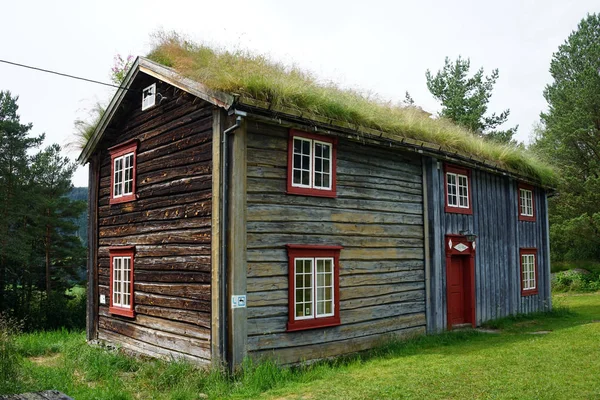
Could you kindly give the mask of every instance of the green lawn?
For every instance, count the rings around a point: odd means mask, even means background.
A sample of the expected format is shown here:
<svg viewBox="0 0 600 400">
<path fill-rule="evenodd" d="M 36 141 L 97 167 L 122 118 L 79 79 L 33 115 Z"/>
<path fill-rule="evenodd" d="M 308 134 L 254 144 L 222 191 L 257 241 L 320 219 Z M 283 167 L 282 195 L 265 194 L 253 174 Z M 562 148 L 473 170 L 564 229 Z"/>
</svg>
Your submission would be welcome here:
<svg viewBox="0 0 600 400">
<path fill-rule="evenodd" d="M 184 363 L 134 359 L 121 354 L 86 346 L 83 333 L 54 332 L 20 335 L 15 345 L 23 359 L 20 377 L 0 384 L 0 392 L 58 389 L 77 399 L 128 399 L 141 398 L 190 399 L 207 398 L 320 399 L 359 399 L 506 398 L 510 399 L 559 398 L 581 399 L 600 398 L 600 323 L 593 322 L 600 319 L 600 293 L 576 295 L 560 295 L 553 297 L 558 310 L 552 314 L 498 321 L 491 325 L 501 328 L 501 333 L 458 332 L 420 338 L 404 343 L 394 343 L 370 353 L 336 362 L 321 363 L 295 370 L 279 368 L 269 363 L 249 367 L 244 374 L 229 379 L 219 372 L 202 372 Z M 543 330 L 552 331 L 545 335 L 533 335 L 528 333 Z"/>
<path fill-rule="evenodd" d="M 437 399 L 490 398 L 529 399 L 600 398 L 600 294 L 592 294 L 555 296 L 555 304 L 564 307 L 568 306 L 571 312 L 557 312 L 555 317 L 540 317 L 533 319 L 504 320 L 497 324 L 503 328 L 502 334 L 443 335 L 439 337 L 429 337 L 410 345 L 392 349 L 392 355 L 355 363 L 319 380 L 276 388 L 264 394 L 263 398 L 292 399 Z M 553 331 L 544 335 L 533 335 L 529 333 L 544 330 Z"/>
</svg>

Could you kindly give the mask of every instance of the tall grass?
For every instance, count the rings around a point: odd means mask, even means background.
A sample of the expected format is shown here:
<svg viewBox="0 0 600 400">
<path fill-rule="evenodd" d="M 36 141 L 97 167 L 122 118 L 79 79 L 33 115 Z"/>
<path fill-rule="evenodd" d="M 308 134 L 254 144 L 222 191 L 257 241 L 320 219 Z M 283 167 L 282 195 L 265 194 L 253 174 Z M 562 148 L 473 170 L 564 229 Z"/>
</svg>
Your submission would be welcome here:
<svg viewBox="0 0 600 400">
<path fill-rule="evenodd" d="M 304 113 L 352 124 L 358 128 L 363 127 L 379 130 L 385 136 L 393 139 L 408 138 L 420 140 L 435 145 L 448 152 L 456 152 L 488 161 L 499 166 L 531 177 L 543 184 L 555 184 L 555 170 L 534 155 L 520 148 L 488 141 L 444 118 L 431 119 L 428 114 L 415 107 L 406 107 L 385 101 L 375 95 L 367 94 L 356 90 L 344 89 L 331 82 L 322 82 L 314 75 L 295 66 L 287 66 L 262 55 L 241 50 L 235 51 L 220 50 L 186 40 L 175 33 L 160 33 L 155 36 L 155 44 L 148 56 L 151 60 L 173 68 L 188 77 L 204 84 L 209 88 L 268 103 L 272 106 L 290 108 Z"/>
<path fill-rule="evenodd" d="M 18 387 L 18 382 L 20 377 L 22 364 L 22 358 L 18 351 L 16 343 L 16 337 L 21 330 L 21 324 L 16 320 L 4 313 L 0 313 L 0 393 L 5 393 L 14 390 Z"/>
</svg>

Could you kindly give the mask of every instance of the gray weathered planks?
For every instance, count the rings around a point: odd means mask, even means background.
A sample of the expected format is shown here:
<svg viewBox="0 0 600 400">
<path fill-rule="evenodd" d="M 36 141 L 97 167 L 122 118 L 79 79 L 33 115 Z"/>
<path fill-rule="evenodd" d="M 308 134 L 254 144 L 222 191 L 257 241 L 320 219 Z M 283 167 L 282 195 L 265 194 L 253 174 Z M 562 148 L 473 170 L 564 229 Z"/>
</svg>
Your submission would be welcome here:
<svg viewBox="0 0 600 400">
<path fill-rule="evenodd" d="M 471 170 L 473 215 L 452 214 L 444 212 L 444 189 L 443 164 L 432 158 L 425 158 L 427 180 L 432 183 L 428 188 L 428 210 L 431 266 L 430 309 L 427 314 L 427 332 L 434 332 L 446 329 L 446 291 L 444 238 L 446 234 L 458 234 L 463 230 L 471 230 L 477 235 L 476 244 L 475 276 L 476 282 L 476 321 L 478 325 L 486 321 L 520 313 L 526 313 L 545 310 L 550 307 L 549 271 L 549 260 L 546 195 L 542 189 L 535 188 L 535 204 L 536 222 L 518 221 L 518 203 L 517 182 L 511 178 L 477 170 Z M 519 248 L 534 247 L 538 249 L 538 275 L 539 295 L 521 297 Z"/>
<path fill-rule="evenodd" d="M 372 347 L 386 338 L 424 333 L 425 317 L 422 170 L 420 158 L 373 147 L 366 147 L 340 139 L 337 149 L 337 198 L 331 199 L 286 194 L 288 129 L 252 122 L 248 125 L 247 260 L 248 322 L 248 353 L 254 357 L 271 356 L 283 364 L 343 354 Z M 342 325 L 336 327 L 286 333 L 288 314 L 288 262 L 285 244 L 310 244 L 343 245 L 340 260 L 340 313 Z"/>
</svg>

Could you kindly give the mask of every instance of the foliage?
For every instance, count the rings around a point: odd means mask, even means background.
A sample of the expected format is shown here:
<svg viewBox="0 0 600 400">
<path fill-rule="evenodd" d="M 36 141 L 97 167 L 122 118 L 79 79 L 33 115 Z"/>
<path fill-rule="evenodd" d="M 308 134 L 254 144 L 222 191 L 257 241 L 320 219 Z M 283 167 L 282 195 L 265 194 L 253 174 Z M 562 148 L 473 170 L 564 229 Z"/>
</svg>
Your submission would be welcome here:
<svg viewBox="0 0 600 400">
<path fill-rule="evenodd" d="M 128 55 L 126 59 L 123 59 L 121 55 L 117 54 L 114 58 L 114 64 L 111 70 L 111 81 L 116 85 L 121 85 L 133 63 L 133 55 Z"/>
<path fill-rule="evenodd" d="M 77 235 L 82 243 L 83 247 L 87 248 L 87 229 L 88 225 L 87 214 L 87 210 L 85 210 L 73 221 L 77 226 Z M 88 200 L 88 187 L 74 187 L 67 197 L 73 201 L 78 201 L 87 204 Z"/>
<path fill-rule="evenodd" d="M 215 399 L 279 398 L 359 399 L 436 398 L 595 398 L 600 391 L 600 382 L 588 378 L 600 374 L 600 360 L 597 343 L 600 324 L 589 323 L 600 318 L 600 294 L 554 297 L 554 304 L 559 304 L 553 312 L 509 318 L 493 323 L 503 331 L 498 334 L 487 334 L 474 331 L 450 332 L 388 343 L 377 349 L 361 354 L 294 368 L 277 366 L 273 361 L 252 362 L 247 359 L 238 375 L 229 376 L 219 369 L 202 370 L 183 362 L 128 357 L 119 351 L 86 346 L 84 334 L 65 330 L 25 334 L 18 337 L 15 344 L 24 361 L 23 392 L 54 388 L 78 399 L 116 398 Z M 539 330 L 553 331 L 545 336 L 528 334 Z"/>
<path fill-rule="evenodd" d="M 536 179 L 545 184 L 552 184 L 554 180 L 554 170 L 533 155 L 521 149 L 484 140 L 463 127 L 458 126 L 446 118 L 433 119 L 417 107 L 405 107 L 386 102 L 373 95 L 369 95 L 353 90 L 345 90 L 331 83 L 322 83 L 312 74 L 293 66 L 289 67 L 271 60 L 265 56 L 239 50 L 233 52 L 214 49 L 206 45 L 193 43 L 174 34 L 157 34 L 155 46 L 148 56 L 151 60 L 173 68 L 188 77 L 204 84 L 209 88 L 268 103 L 273 107 L 284 107 L 300 111 L 306 115 L 313 115 L 364 127 L 382 131 L 384 136 L 396 139 L 410 138 L 434 144 L 447 151 L 460 153 L 479 158 Z"/>
<path fill-rule="evenodd" d="M 92 108 L 88 110 L 88 114 L 86 118 L 79 118 L 74 121 L 74 131 L 75 141 L 68 146 L 78 149 L 83 149 L 94 133 L 98 124 L 106 111 L 106 107 L 100 102 L 96 102 Z"/>
<path fill-rule="evenodd" d="M 29 315 L 35 315 L 37 327 L 41 326 L 41 321 L 48 321 L 47 327 L 55 327 L 61 321 L 55 319 L 55 311 L 65 308 L 64 290 L 78 280 L 79 272 L 84 266 L 85 251 L 75 233 L 77 227 L 73 222 L 83 211 L 84 203 L 71 201 L 67 197 L 72 187 L 70 180 L 75 167 L 68 159 L 60 155 L 61 148 L 56 144 L 35 153 L 44 136 L 33 137 L 29 135 L 32 125 L 21 124 L 18 112 L 17 98 L 6 92 L 0 91 L 0 309 L 21 319 Z M 45 313 L 43 319 L 40 313 L 35 314 L 36 307 Z"/>
<path fill-rule="evenodd" d="M 569 270 L 556 273 L 553 278 L 551 284 L 553 292 L 589 292 L 600 291 L 600 273 L 585 273 L 575 270 Z"/>
<path fill-rule="evenodd" d="M 600 260 L 600 46 L 600 14 L 590 14 L 579 23 L 577 28 L 558 49 L 553 55 L 550 67 L 553 82 L 546 86 L 544 96 L 548 104 L 548 110 L 541 114 L 541 123 L 533 148 L 544 157 L 561 166 L 561 179 L 558 196 L 550 199 L 551 246 L 553 259 L 558 260 L 594 259 Z"/>
<path fill-rule="evenodd" d="M 427 87 L 432 94 L 442 105 L 442 109 L 439 115 L 449 119 L 462 126 L 485 137 L 501 143 L 510 143 L 519 126 L 503 131 L 495 130 L 501 125 L 505 123 L 510 113 L 509 109 L 502 111 L 499 115 L 493 114 L 486 116 L 493 88 L 499 76 L 498 69 L 493 70 L 491 76 L 484 76 L 483 68 L 478 69 L 473 76 L 468 77 L 470 66 L 470 59 L 464 59 L 459 56 L 454 63 L 446 56 L 444 67 L 434 75 L 428 69 L 426 73 Z"/>
<path fill-rule="evenodd" d="M 15 341 L 15 337 L 21 332 L 21 324 L 17 321 L 4 313 L 0 313 L 0 393 L 6 393 L 13 391 L 17 388 L 16 382 L 20 377 L 21 372 L 22 358 L 18 351 Z"/>
</svg>

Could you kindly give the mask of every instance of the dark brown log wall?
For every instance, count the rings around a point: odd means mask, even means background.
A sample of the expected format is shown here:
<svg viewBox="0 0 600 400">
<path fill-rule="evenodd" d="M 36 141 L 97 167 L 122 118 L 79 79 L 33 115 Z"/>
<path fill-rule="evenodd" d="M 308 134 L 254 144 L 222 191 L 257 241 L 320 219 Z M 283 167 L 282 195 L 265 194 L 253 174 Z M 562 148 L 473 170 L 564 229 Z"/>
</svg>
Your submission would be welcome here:
<svg viewBox="0 0 600 400">
<path fill-rule="evenodd" d="M 270 356 L 283 364 L 338 355 L 367 349 L 392 336 L 399 337 L 425 333 L 425 297 L 422 171 L 420 157 L 349 142 L 341 139 L 337 148 L 337 198 L 333 199 L 286 194 L 288 129 L 254 122 L 248 122 L 247 232 L 248 352 L 255 357 Z M 288 264 L 285 244 L 322 244 L 343 246 L 340 256 L 340 326 L 286 333 L 288 314 Z"/>
<path fill-rule="evenodd" d="M 211 208 L 212 130 L 212 106 L 192 96 L 159 82 L 157 91 L 169 99 L 155 107 L 141 112 L 141 95 L 135 93 L 128 95 L 129 107 L 109 128 L 111 133 L 102 141 L 101 148 L 105 149 L 134 138 L 139 140 L 137 159 L 137 201 L 110 205 L 110 156 L 106 150 L 102 151 L 98 208 L 98 271 L 99 293 L 109 297 L 109 246 L 134 245 L 136 249 L 134 264 L 134 283 L 135 319 L 111 315 L 107 305 L 99 305 L 98 337 L 151 356 L 184 358 L 197 363 L 205 363 L 210 360 L 211 318 Z M 154 82 L 146 76 L 137 86 L 141 88 Z"/>
</svg>

